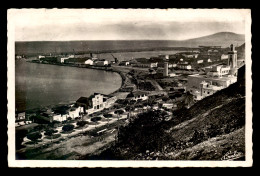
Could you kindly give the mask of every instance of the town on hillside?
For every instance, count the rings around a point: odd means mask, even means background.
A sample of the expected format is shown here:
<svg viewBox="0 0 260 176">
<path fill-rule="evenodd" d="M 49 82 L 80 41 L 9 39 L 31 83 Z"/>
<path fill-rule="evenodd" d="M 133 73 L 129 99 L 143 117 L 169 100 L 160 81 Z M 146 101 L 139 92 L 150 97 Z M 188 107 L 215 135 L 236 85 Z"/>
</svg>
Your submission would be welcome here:
<svg viewBox="0 0 260 176">
<path fill-rule="evenodd" d="M 108 95 L 97 92 L 87 97 L 83 95 L 73 103 L 61 105 L 55 105 L 22 112 L 16 112 L 15 123 L 17 134 L 16 142 L 17 152 L 22 154 L 27 150 L 50 145 L 54 142 L 58 144 L 67 139 L 87 134 L 93 137 L 88 140 L 92 141 L 97 135 L 100 140 L 109 139 L 110 143 L 117 140 L 120 126 L 125 126 L 135 119 L 139 114 L 150 111 L 159 111 L 164 115 L 167 120 L 174 118 L 174 112 L 180 109 L 184 108 L 188 109 L 196 103 L 204 98 L 212 95 L 219 91 L 228 87 L 237 81 L 238 69 L 244 65 L 245 61 L 241 54 L 241 47 L 236 47 L 232 44 L 227 49 L 220 46 L 201 46 L 190 51 L 180 52 L 173 55 L 158 55 L 158 57 L 142 58 L 133 58 L 129 60 L 118 58 L 111 54 L 114 59 L 110 61 L 98 57 L 98 54 L 77 54 L 73 53 L 67 54 L 42 54 L 28 61 L 40 64 L 53 64 L 61 66 L 69 66 L 110 71 L 119 73 L 122 78 L 122 84 L 120 89 Z M 27 56 L 17 56 L 16 59 L 21 59 Z M 37 157 L 32 155 L 32 158 Z"/>
</svg>

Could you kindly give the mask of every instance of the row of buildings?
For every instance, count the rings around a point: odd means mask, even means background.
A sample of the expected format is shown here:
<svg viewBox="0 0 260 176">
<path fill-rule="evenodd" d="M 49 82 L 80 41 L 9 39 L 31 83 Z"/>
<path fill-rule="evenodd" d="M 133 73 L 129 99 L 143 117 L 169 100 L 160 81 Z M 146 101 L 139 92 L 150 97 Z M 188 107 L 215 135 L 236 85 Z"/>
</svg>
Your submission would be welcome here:
<svg viewBox="0 0 260 176">
<path fill-rule="evenodd" d="M 237 81 L 237 72 L 238 68 L 237 61 L 237 52 L 234 47 L 233 45 L 230 46 L 230 50 L 228 53 L 228 64 L 226 65 L 222 64 L 220 65 L 212 66 L 205 68 L 205 74 L 201 75 L 197 74 L 193 75 L 189 75 L 188 78 L 187 91 L 188 91 L 193 95 L 195 100 L 200 100 L 208 96 L 213 94 L 218 91 L 225 88 L 234 83 Z"/>
<path fill-rule="evenodd" d="M 93 66 L 91 65 L 96 66 L 106 66 L 110 63 L 108 61 L 104 59 L 92 58 L 72 58 L 74 59 L 62 57 L 58 57 L 57 60 L 57 62 L 62 63 L 80 64 L 83 64 Z"/>
<path fill-rule="evenodd" d="M 68 55 L 60 55 L 56 56 L 48 55 L 39 55 L 38 57 L 41 62 L 53 63 L 72 64 L 78 64 L 82 65 L 82 64 L 86 65 L 101 66 L 105 66 L 109 65 L 109 63 L 108 61 L 104 59 L 99 59 L 95 54 L 94 56 L 91 52 L 90 57 L 89 54 L 75 55 L 74 54 Z"/>
<path fill-rule="evenodd" d="M 60 106 L 52 109 L 48 109 L 45 111 L 37 115 L 35 113 L 35 119 L 32 119 L 36 122 L 42 123 L 43 121 L 48 122 L 52 122 L 57 121 L 61 122 L 70 119 L 68 118 L 73 119 L 81 117 L 84 114 L 90 114 L 103 110 L 104 108 L 108 108 L 113 105 L 117 99 L 116 96 L 112 96 L 99 93 L 94 93 L 94 94 L 88 97 L 81 97 L 77 100 L 75 104 L 72 104 L 68 106 L 66 105 Z M 16 126 L 19 126 L 27 124 L 33 122 L 31 121 L 26 120 L 25 116 L 25 112 L 21 112 L 23 113 L 17 113 L 16 116 Z"/>
<path fill-rule="evenodd" d="M 192 64 L 197 64 L 210 63 L 215 61 L 219 61 L 223 60 L 228 59 L 228 55 L 226 54 L 221 54 L 216 57 L 217 56 L 205 55 L 201 55 L 198 50 L 195 52 L 186 52 L 176 53 L 173 58 L 172 56 L 170 59 L 169 55 L 160 55 L 157 57 L 151 57 L 150 59 L 142 58 L 138 58 L 127 61 L 122 61 L 118 64 L 121 66 L 128 66 L 146 68 L 151 68 L 164 67 L 165 65 L 165 60 L 168 64 L 168 68 L 190 69 L 192 69 Z"/>
</svg>

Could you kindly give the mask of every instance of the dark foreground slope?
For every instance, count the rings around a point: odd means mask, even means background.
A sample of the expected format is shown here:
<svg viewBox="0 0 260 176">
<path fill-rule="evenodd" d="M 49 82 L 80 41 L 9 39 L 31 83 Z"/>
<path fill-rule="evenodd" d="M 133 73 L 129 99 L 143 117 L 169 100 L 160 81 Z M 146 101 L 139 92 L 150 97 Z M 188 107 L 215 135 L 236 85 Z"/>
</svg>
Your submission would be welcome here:
<svg viewBox="0 0 260 176">
<path fill-rule="evenodd" d="M 194 104 L 190 109 L 181 109 L 175 113 L 172 120 L 168 121 L 164 121 L 164 114 L 158 111 L 150 111 L 140 115 L 138 119 L 135 120 L 125 127 L 120 129 L 119 138 L 116 145 L 94 156 L 87 156 L 83 159 L 137 159 L 180 160 L 225 160 L 229 159 L 236 160 L 244 160 L 245 156 L 245 79 L 244 75 L 245 67 L 242 67 L 239 72 L 238 82 L 223 90 Z"/>
</svg>

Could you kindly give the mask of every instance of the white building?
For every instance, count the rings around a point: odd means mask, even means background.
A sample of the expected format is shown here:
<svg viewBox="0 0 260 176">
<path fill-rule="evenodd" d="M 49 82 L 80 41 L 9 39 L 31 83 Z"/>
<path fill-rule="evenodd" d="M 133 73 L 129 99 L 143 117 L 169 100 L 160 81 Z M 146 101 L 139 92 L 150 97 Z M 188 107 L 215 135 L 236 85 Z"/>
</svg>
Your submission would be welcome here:
<svg viewBox="0 0 260 176">
<path fill-rule="evenodd" d="M 177 105 L 172 103 L 164 103 L 163 102 L 162 107 L 169 109 L 172 109 L 177 107 Z"/>
<path fill-rule="evenodd" d="M 169 73 L 168 75 L 169 77 L 173 77 L 177 76 L 176 73 Z"/>
<path fill-rule="evenodd" d="M 234 49 L 233 45 L 231 45 L 231 51 L 227 52 L 229 53 L 229 61 L 227 66 L 225 65 L 219 65 L 205 68 L 205 75 L 198 75 L 200 74 L 193 75 L 189 75 L 188 78 L 187 91 L 194 95 L 194 99 L 196 100 L 200 100 L 206 97 L 211 95 L 220 90 L 229 86 L 237 81 L 237 55 L 235 50 Z"/>
<path fill-rule="evenodd" d="M 218 66 L 213 66 L 207 67 L 205 68 L 205 72 L 208 76 L 215 77 L 223 77 L 221 76 L 229 74 L 231 67 L 226 65 L 216 65 Z"/>
<path fill-rule="evenodd" d="M 25 112 L 21 112 L 21 113 L 16 114 L 15 120 L 25 120 Z"/>
<path fill-rule="evenodd" d="M 38 57 L 39 59 L 44 58 L 46 57 L 42 55 L 39 55 Z"/>
<path fill-rule="evenodd" d="M 177 67 L 177 64 L 173 63 L 169 63 L 168 66 L 169 68 L 173 68 Z"/>
<path fill-rule="evenodd" d="M 156 63 L 151 63 L 150 66 L 150 68 L 156 68 L 158 66 L 158 62 L 154 62 Z"/>
<path fill-rule="evenodd" d="M 103 109 L 104 107 L 103 96 L 102 94 L 94 93 L 95 94 L 89 97 L 89 98 L 92 103 L 92 106 L 94 110 L 99 109 Z"/>
<path fill-rule="evenodd" d="M 121 66 L 126 66 L 130 65 L 130 62 L 128 61 L 122 61 L 118 64 Z"/>
<path fill-rule="evenodd" d="M 191 65 L 190 65 L 186 63 L 178 63 L 177 66 L 177 68 L 181 69 L 185 69 L 190 70 L 191 69 Z"/>
<path fill-rule="evenodd" d="M 197 62 L 198 64 L 203 63 L 203 60 L 197 60 Z"/>
<path fill-rule="evenodd" d="M 69 111 L 69 115 L 68 113 L 69 117 L 72 117 L 70 118 L 74 119 L 78 117 L 80 117 L 80 113 L 81 113 L 85 112 L 83 111 L 83 107 L 76 107 L 78 108 L 72 107 Z"/>
<path fill-rule="evenodd" d="M 106 60 L 96 60 L 95 62 L 94 60 L 94 65 L 99 66 L 107 66 L 108 65 L 108 61 Z"/>
<path fill-rule="evenodd" d="M 104 107 L 107 108 L 111 107 L 115 102 L 116 102 L 117 98 L 116 96 L 108 96 L 104 95 Z"/>
<path fill-rule="evenodd" d="M 198 58 L 198 54 L 183 54 L 184 57 L 189 58 Z"/>
<path fill-rule="evenodd" d="M 135 101 L 140 100 L 147 100 L 148 98 L 147 94 L 144 92 L 140 91 L 136 91 L 134 92 L 130 92 L 132 93 L 128 94 L 127 98 L 131 100 L 137 100 Z"/>
<path fill-rule="evenodd" d="M 82 107 L 84 108 L 81 110 L 89 114 L 100 111 L 113 105 L 113 103 L 117 100 L 116 96 L 111 96 L 98 93 L 95 93 L 89 97 L 80 97 L 76 102 L 77 106 Z"/>
<path fill-rule="evenodd" d="M 94 63 L 92 59 L 87 59 L 85 62 L 86 65 L 93 65 L 93 63 Z"/>
<path fill-rule="evenodd" d="M 221 56 L 221 60 L 229 59 L 227 58 L 230 57 L 226 54 L 222 54 Z"/>
<path fill-rule="evenodd" d="M 70 118 L 74 119 L 78 117 L 80 117 L 80 113 L 82 112 L 83 114 L 84 110 L 83 112 L 83 107 L 71 107 L 67 112 L 67 113 L 62 115 L 58 113 L 50 112 L 48 112 L 50 118 L 50 122 L 57 121 L 61 122 L 67 120 L 70 116 Z"/>
<path fill-rule="evenodd" d="M 14 58 L 18 59 L 22 59 L 22 56 L 20 55 L 18 55 Z"/>
<path fill-rule="evenodd" d="M 55 114 L 50 118 L 50 122 L 57 121 L 61 122 L 67 120 L 67 117 L 69 117 L 68 114 L 60 115 L 62 114 Z"/>
<path fill-rule="evenodd" d="M 64 63 L 65 60 L 70 59 L 67 57 L 58 57 L 57 60 L 59 63 Z"/>
</svg>

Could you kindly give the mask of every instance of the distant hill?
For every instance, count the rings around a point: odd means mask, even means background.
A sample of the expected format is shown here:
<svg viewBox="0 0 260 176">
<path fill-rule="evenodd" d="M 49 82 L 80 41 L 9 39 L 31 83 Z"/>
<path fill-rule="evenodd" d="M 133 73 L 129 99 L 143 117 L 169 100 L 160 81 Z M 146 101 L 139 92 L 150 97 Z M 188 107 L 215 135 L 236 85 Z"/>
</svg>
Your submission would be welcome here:
<svg viewBox="0 0 260 176">
<path fill-rule="evenodd" d="M 232 43 L 239 46 L 245 43 L 245 35 L 237 34 L 229 32 L 222 32 L 202 37 L 186 40 L 111 40 L 87 41 L 89 40 L 81 41 L 41 41 L 19 42 L 15 42 L 15 54 L 21 54 L 28 55 L 48 53 L 56 53 L 79 52 L 83 52 L 87 53 L 92 52 L 126 52 L 142 51 L 163 50 L 177 50 L 189 47 L 190 48 L 196 48 L 202 45 L 218 45 L 224 48 L 229 47 Z"/>
<path fill-rule="evenodd" d="M 221 32 L 210 35 L 201 37 L 187 40 L 181 41 L 182 43 L 186 43 L 186 47 L 188 44 L 190 47 L 194 47 L 202 45 L 208 45 L 213 46 L 211 45 L 226 47 L 230 46 L 230 44 L 239 45 L 239 46 L 245 43 L 245 35 L 241 34 L 238 34 L 230 32 Z"/>
</svg>

